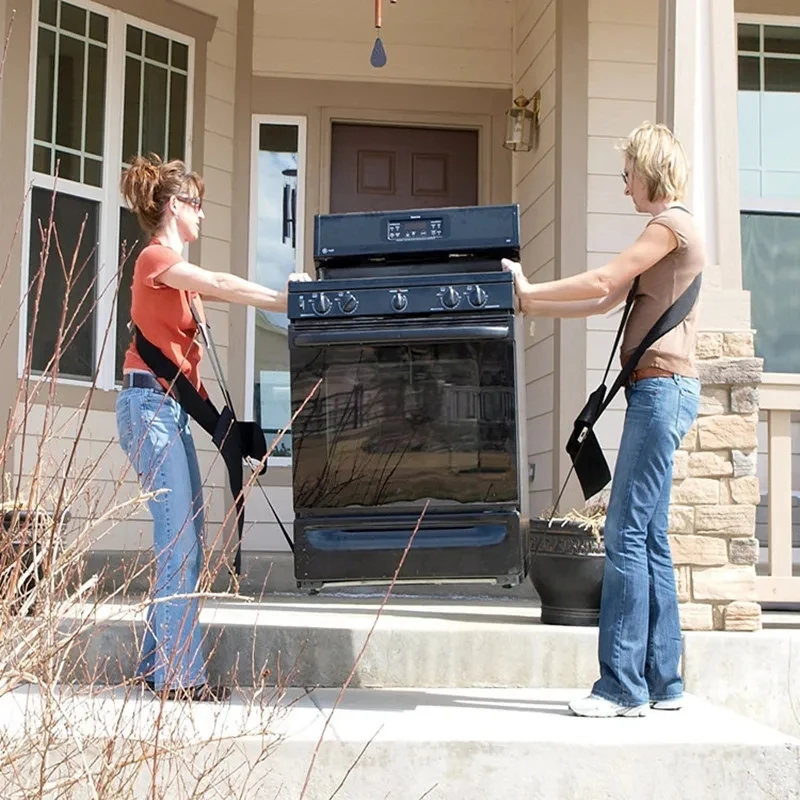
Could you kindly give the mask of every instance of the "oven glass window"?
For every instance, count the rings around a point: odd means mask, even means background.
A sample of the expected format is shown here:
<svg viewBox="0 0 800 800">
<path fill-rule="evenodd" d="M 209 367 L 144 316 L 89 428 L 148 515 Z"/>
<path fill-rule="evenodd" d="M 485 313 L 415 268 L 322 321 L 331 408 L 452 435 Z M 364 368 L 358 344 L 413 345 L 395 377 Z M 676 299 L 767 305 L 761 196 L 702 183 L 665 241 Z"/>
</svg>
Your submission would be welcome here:
<svg viewBox="0 0 800 800">
<path fill-rule="evenodd" d="M 350 508 L 364 506 L 419 505 L 428 498 L 436 505 L 515 502 L 517 498 L 516 440 L 513 345 L 509 342 L 490 341 L 471 343 L 426 344 L 418 346 L 340 346 L 296 349 L 293 354 L 292 403 L 297 409 L 321 377 L 322 384 L 293 425 L 295 508 Z"/>
</svg>

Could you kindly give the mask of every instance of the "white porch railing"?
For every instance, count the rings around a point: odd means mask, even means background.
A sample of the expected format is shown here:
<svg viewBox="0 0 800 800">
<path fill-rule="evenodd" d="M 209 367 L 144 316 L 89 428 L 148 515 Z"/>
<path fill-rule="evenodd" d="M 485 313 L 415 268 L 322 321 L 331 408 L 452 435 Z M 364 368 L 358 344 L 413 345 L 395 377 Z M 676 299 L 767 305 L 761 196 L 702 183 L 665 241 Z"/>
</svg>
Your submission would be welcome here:
<svg viewBox="0 0 800 800">
<path fill-rule="evenodd" d="M 761 420 L 766 421 L 767 491 L 767 533 L 768 555 L 766 564 L 759 564 L 757 582 L 758 601 L 763 602 L 793 603 L 800 602 L 800 569 L 793 564 L 793 526 L 792 511 L 794 495 L 793 490 L 793 442 L 792 431 L 793 415 L 800 414 L 800 375 L 766 373 L 760 388 Z"/>
</svg>

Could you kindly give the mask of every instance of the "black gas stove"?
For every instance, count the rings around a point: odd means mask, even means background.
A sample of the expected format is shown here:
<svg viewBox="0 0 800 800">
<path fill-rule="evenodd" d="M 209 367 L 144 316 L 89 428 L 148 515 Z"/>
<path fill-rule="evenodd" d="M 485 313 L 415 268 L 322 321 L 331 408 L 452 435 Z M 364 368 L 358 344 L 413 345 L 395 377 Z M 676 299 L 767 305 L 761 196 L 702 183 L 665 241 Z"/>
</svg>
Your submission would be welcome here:
<svg viewBox="0 0 800 800">
<path fill-rule="evenodd" d="M 516 205 L 318 216 L 315 231 L 315 259 L 320 280 L 290 286 L 288 310 L 290 369 L 293 412 L 306 403 L 293 424 L 293 486 L 296 577 L 301 588 L 316 590 L 326 585 L 380 583 L 391 579 L 424 507 L 425 513 L 400 575 L 400 582 L 486 581 L 516 586 L 527 573 L 527 532 L 520 518 L 513 285 L 511 275 L 502 271 L 500 259 L 519 257 L 519 225 Z"/>
</svg>

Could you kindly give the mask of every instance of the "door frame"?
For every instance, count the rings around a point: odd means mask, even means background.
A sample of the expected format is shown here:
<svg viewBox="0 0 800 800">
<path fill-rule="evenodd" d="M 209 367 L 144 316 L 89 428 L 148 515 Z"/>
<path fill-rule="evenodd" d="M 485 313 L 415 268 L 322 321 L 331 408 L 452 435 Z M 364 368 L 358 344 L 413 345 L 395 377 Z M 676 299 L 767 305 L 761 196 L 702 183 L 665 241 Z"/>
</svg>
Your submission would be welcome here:
<svg viewBox="0 0 800 800">
<path fill-rule="evenodd" d="M 322 127 L 320 161 L 319 204 L 320 214 L 330 213 L 330 199 L 332 156 L 332 132 L 334 123 L 343 123 L 389 127 L 414 127 L 449 130 L 458 129 L 478 131 L 478 203 L 484 205 L 491 203 L 491 143 L 492 115 L 424 112 L 324 107 L 321 109 Z"/>
</svg>

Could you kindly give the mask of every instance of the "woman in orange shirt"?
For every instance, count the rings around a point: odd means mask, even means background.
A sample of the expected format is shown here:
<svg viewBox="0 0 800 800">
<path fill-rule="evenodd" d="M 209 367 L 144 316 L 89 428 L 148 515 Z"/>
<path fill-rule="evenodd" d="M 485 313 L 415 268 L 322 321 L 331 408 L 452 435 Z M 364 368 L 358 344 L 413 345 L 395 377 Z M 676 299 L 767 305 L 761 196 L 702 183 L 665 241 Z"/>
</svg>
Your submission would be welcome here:
<svg viewBox="0 0 800 800">
<path fill-rule="evenodd" d="M 134 339 L 125 355 L 123 385 L 115 407 L 121 446 L 138 475 L 142 490 L 156 494 L 147 502 L 154 522 L 153 543 L 156 573 L 137 675 L 153 690 L 171 699 L 218 700 L 229 697 L 229 689 L 208 683 L 198 620 L 199 604 L 196 596 L 203 557 L 204 525 L 202 481 L 187 413 L 168 391 L 169 383 L 156 377 L 138 351 Z M 180 161 L 163 162 L 156 156 L 135 158 L 122 176 L 121 192 L 150 240 L 136 260 L 132 286 L 131 320 L 143 336 L 174 364 L 202 395 L 199 366 L 202 353 L 191 305 L 201 312 L 201 297 L 253 306 L 272 311 L 286 311 L 287 291 L 276 291 L 228 273 L 213 272 L 188 263 L 183 256 L 185 245 L 199 238 L 204 190 L 203 180 Z M 311 280 L 305 273 L 292 273 L 288 281 Z"/>
</svg>

